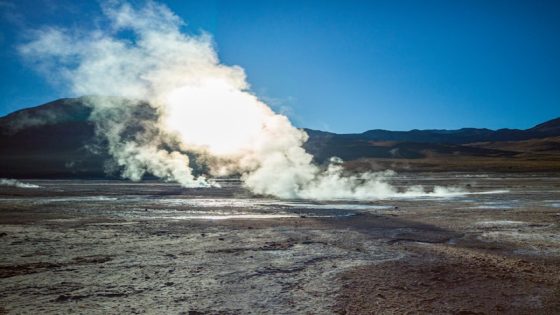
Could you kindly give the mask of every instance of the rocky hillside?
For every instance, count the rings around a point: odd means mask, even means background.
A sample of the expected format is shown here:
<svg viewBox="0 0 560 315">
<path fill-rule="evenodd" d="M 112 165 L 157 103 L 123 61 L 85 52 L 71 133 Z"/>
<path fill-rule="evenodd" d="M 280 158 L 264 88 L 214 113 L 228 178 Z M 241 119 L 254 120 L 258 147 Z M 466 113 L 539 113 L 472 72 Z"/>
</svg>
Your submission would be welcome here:
<svg viewBox="0 0 560 315">
<path fill-rule="evenodd" d="M 310 139 L 305 145 L 307 150 L 314 155 L 317 162 L 321 163 L 332 156 L 337 156 L 361 168 L 393 168 L 399 170 L 465 170 L 486 169 L 485 165 L 493 165 L 488 170 L 560 170 L 560 117 L 543 123 L 527 130 L 509 129 L 491 130 L 487 129 L 465 128 L 457 130 L 422 130 L 400 131 L 372 130 L 357 134 L 339 134 L 307 129 Z M 91 111 L 80 98 L 58 100 L 36 107 L 20 110 L 0 118 L 0 177 L 72 178 L 106 178 L 107 163 L 110 159 L 101 140 L 96 138 L 93 124 L 87 120 Z M 533 166 L 526 168 L 528 160 Z M 424 165 L 418 168 L 413 165 Z"/>
</svg>

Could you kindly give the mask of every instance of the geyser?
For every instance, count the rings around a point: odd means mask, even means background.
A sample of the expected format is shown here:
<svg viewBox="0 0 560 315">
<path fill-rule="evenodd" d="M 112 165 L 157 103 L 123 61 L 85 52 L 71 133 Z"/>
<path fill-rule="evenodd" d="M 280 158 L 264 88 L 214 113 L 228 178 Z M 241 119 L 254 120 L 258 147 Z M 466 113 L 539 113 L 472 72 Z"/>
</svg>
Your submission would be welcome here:
<svg viewBox="0 0 560 315">
<path fill-rule="evenodd" d="M 102 11 L 108 23 L 94 30 L 82 30 L 48 27 L 36 31 L 33 40 L 19 47 L 21 54 L 33 61 L 35 66 L 51 78 L 55 75 L 74 95 L 110 95 L 119 97 L 89 97 L 88 102 L 92 109 L 91 120 L 95 123 L 98 134 L 106 139 L 115 162 L 123 169 L 123 177 L 139 181 L 147 171 L 165 180 L 176 181 L 186 187 L 202 187 L 214 185 L 205 176 L 194 176 L 187 152 L 197 153 L 197 163 L 204 163 L 210 176 L 240 174 L 245 186 L 256 193 L 273 195 L 282 198 L 335 199 L 376 199 L 398 195 L 397 190 L 386 182 L 387 173 L 363 173 L 355 175 L 344 175 L 340 160 L 334 158 L 325 170 L 312 163 L 312 156 L 301 147 L 307 139 L 306 133 L 294 127 L 286 117 L 275 112 L 251 93 L 242 67 L 220 64 L 209 34 L 191 35 L 180 32 L 183 21 L 165 6 L 151 1 L 139 7 L 120 1 L 109 1 L 102 4 Z"/>
</svg>

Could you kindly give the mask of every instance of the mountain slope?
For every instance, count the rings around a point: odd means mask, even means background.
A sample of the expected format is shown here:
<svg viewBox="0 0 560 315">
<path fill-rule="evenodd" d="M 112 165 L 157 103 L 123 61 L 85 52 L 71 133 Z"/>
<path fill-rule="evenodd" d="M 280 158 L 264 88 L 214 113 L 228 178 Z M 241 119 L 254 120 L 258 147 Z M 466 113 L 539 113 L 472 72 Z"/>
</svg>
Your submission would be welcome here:
<svg viewBox="0 0 560 315">
<path fill-rule="evenodd" d="M 0 134 L 14 134 L 22 130 L 48 125 L 53 125 L 71 122 L 86 122 L 92 110 L 86 106 L 81 98 L 75 98 L 73 99 L 61 99 L 38 106 L 19 110 L 0 118 Z"/>
<path fill-rule="evenodd" d="M 0 172 L 0 177 L 16 177 L 20 178 L 31 177 L 54 177 L 58 178 L 71 177 L 105 177 L 104 168 L 104 162 L 108 157 L 107 153 L 95 154 L 87 147 L 95 144 L 94 127 L 88 120 L 91 111 L 81 99 L 62 99 L 35 107 L 21 110 L 0 118 Z"/>
<path fill-rule="evenodd" d="M 560 168 L 560 161 L 556 162 L 560 155 L 560 117 L 543 123 L 527 130 L 507 129 L 496 130 L 468 128 L 453 130 L 423 130 L 401 131 L 372 130 L 357 134 L 338 134 L 308 129 L 309 139 L 305 146 L 306 150 L 312 154 L 317 162 L 322 163 L 332 156 L 337 156 L 347 161 L 366 161 L 360 167 L 378 165 L 384 168 L 409 169 L 411 164 L 423 165 L 421 169 L 432 170 L 453 170 L 462 169 L 462 164 L 474 169 L 483 164 L 493 165 L 491 169 L 501 169 L 507 164 L 506 170 L 523 170 L 520 165 L 528 161 L 543 166 L 542 170 Z M 39 106 L 18 111 L 0 118 L 0 177 L 36 177 L 55 178 L 76 177 L 99 178 L 106 177 L 105 169 L 110 158 L 105 149 L 102 139 L 96 138 L 93 124 L 88 119 L 91 111 L 82 98 L 58 100 Z M 442 165 L 451 165 L 446 168 Z"/>
</svg>

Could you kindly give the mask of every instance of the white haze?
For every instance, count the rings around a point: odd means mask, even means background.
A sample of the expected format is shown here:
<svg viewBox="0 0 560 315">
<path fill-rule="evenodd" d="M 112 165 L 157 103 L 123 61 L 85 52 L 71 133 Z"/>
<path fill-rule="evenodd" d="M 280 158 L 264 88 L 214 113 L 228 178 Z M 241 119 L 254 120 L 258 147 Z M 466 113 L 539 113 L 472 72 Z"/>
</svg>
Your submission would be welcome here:
<svg viewBox="0 0 560 315">
<path fill-rule="evenodd" d="M 0 186 L 4 186 L 22 188 L 40 188 L 40 186 L 34 184 L 26 183 L 13 179 L 0 178 Z"/>
<path fill-rule="evenodd" d="M 190 35 L 180 32 L 183 21 L 165 6 L 154 2 L 146 2 L 144 6 L 134 7 L 126 2 L 112 1 L 101 5 L 109 27 L 85 31 L 49 27 L 37 31 L 35 39 L 20 47 L 20 52 L 51 78 L 63 81 L 74 95 L 108 95 L 120 97 L 90 97 L 89 104 L 93 110 L 91 119 L 96 125 L 97 133 L 107 139 L 110 153 L 118 165 L 123 168 L 123 177 L 139 181 L 147 172 L 166 180 L 175 181 L 186 187 L 213 187 L 213 182 L 205 177 L 193 175 L 192 163 L 184 152 L 196 152 L 200 158 L 196 161 L 206 165 L 210 176 L 240 174 L 245 186 L 255 193 L 272 195 L 283 198 L 330 199 L 355 199 L 366 200 L 405 195 L 427 195 L 425 191 L 416 187 L 409 191 L 399 192 L 386 181 L 389 173 L 363 173 L 355 175 L 344 175 L 340 159 L 333 159 L 325 170 L 312 163 L 312 156 L 302 148 L 308 134 L 293 126 L 286 116 L 278 114 L 252 94 L 243 69 L 237 66 L 229 66 L 220 63 L 211 38 L 208 34 Z M 136 114 L 142 109 L 139 100 L 147 101 L 156 113 L 156 117 L 145 118 Z M 131 137 L 124 136 L 130 126 L 139 126 L 141 131 Z M 436 187 L 436 195 L 445 195 L 447 190 Z M 124 31 L 134 36 L 122 36 Z"/>
</svg>

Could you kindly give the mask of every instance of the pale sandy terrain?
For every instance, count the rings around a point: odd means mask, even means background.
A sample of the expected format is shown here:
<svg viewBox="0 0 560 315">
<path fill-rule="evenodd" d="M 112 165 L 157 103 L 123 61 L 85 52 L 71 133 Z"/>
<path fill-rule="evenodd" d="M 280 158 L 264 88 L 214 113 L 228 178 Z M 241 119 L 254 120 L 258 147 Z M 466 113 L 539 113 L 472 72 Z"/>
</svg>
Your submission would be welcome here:
<svg viewBox="0 0 560 315">
<path fill-rule="evenodd" d="M 344 201 L 334 202 L 282 201 L 250 195 L 235 182 L 225 182 L 222 189 L 183 189 L 175 185 L 150 182 L 137 184 L 113 181 L 26 181 L 41 188 L 23 188 L 0 186 L 0 313 L 16 314 L 77 313 L 110 314 L 146 313 L 191 314 L 316 314 L 429 313 L 470 314 L 480 313 L 533 314 L 560 313 L 560 179 L 557 174 L 496 175 L 447 174 L 416 174 L 395 178 L 396 185 L 409 186 L 414 184 L 456 186 L 471 193 L 447 198 L 403 198 L 363 203 Z"/>
</svg>

